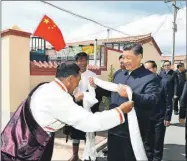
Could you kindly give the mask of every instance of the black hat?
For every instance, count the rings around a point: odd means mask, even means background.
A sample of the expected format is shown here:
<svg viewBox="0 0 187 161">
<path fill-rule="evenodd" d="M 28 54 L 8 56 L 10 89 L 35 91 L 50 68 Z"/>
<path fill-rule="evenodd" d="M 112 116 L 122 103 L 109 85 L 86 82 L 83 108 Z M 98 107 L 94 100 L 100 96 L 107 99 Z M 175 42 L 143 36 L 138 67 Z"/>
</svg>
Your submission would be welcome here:
<svg viewBox="0 0 187 161">
<path fill-rule="evenodd" d="M 62 77 L 67 77 L 71 75 L 78 75 L 80 70 L 80 68 L 74 63 L 63 63 L 59 65 L 58 66 L 56 72 L 56 76 L 57 78 Z"/>
</svg>

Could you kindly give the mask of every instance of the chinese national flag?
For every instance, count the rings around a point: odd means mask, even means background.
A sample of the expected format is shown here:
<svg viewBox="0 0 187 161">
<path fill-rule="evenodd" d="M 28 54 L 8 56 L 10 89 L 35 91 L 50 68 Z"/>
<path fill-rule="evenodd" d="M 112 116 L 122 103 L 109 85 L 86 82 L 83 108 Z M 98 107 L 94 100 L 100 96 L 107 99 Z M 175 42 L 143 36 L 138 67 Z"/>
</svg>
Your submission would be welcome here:
<svg viewBox="0 0 187 161">
<path fill-rule="evenodd" d="M 53 20 L 48 17 L 49 16 L 44 15 L 44 16 L 34 33 L 33 35 L 36 36 L 38 36 L 49 42 L 55 49 L 56 51 L 60 51 L 62 49 L 66 46 L 63 36 L 60 30 L 56 24 L 55 24 Z"/>
</svg>

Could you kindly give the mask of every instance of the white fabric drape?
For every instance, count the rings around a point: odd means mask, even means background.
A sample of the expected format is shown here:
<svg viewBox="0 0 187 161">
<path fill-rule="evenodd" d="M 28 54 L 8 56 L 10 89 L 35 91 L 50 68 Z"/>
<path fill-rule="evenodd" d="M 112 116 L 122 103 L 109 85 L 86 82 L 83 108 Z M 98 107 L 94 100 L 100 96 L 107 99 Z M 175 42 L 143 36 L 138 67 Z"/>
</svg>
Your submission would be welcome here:
<svg viewBox="0 0 187 161">
<path fill-rule="evenodd" d="M 87 132 L 86 135 L 86 143 L 85 148 L 83 154 L 83 160 L 87 160 L 92 159 L 90 160 L 95 161 L 97 156 L 96 146 L 95 141 L 95 134 L 92 132 Z M 88 88 L 89 92 L 84 92 L 83 105 L 84 109 L 86 109 L 86 110 L 91 112 L 90 106 L 91 107 L 99 101 L 94 97 L 96 97 L 95 90 L 94 88 L 89 85 L 91 84 L 88 84 Z"/>
<path fill-rule="evenodd" d="M 148 160 L 146 155 L 143 143 L 140 132 L 137 118 L 136 113 L 134 109 L 134 107 L 131 112 L 129 112 L 127 116 L 128 118 L 129 130 L 131 142 L 134 153 L 137 161 L 140 160 L 148 161 L 146 160 Z M 117 92 L 118 85 L 110 82 L 103 81 L 97 78 L 94 78 L 94 83 L 98 86 L 106 90 L 114 92 Z M 132 101 L 132 91 L 130 87 L 127 88 L 128 97 L 129 101 Z"/>
</svg>

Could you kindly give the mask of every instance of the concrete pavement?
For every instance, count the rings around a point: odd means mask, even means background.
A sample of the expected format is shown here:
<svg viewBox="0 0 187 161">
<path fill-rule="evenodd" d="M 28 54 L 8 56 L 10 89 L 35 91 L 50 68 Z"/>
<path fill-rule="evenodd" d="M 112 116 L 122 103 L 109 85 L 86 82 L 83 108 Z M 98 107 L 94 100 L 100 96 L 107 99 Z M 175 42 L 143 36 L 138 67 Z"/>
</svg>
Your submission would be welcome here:
<svg viewBox="0 0 187 161">
<path fill-rule="evenodd" d="M 72 154 L 72 140 L 69 140 L 66 144 L 66 140 L 63 136 L 62 138 L 56 138 L 55 140 L 55 144 L 52 160 L 55 161 L 55 160 L 62 161 L 66 161 L 71 158 Z M 85 142 L 83 141 L 81 141 L 79 149 L 79 155 L 81 158 L 84 150 L 85 144 Z M 102 136 L 96 136 L 96 144 L 98 144 L 104 140 L 106 138 Z"/>
<path fill-rule="evenodd" d="M 185 129 L 183 125 L 182 127 L 180 123 L 179 125 L 178 116 L 174 115 L 172 117 L 172 122 L 171 120 L 172 125 L 171 126 L 167 128 L 165 139 L 164 154 L 163 161 L 180 161 L 185 160 Z"/>
</svg>

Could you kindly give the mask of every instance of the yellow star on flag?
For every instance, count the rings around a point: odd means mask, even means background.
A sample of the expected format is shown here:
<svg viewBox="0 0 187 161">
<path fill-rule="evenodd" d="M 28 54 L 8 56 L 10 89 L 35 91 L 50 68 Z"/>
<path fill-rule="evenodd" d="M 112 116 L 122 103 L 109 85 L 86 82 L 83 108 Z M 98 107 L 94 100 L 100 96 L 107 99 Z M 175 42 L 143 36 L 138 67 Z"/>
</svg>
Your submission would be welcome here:
<svg viewBox="0 0 187 161">
<path fill-rule="evenodd" d="M 44 23 L 48 24 L 49 22 L 49 20 L 48 19 L 44 19 Z"/>
</svg>

